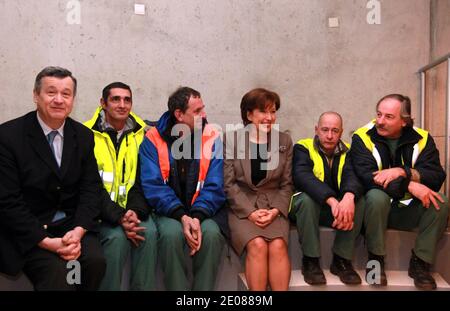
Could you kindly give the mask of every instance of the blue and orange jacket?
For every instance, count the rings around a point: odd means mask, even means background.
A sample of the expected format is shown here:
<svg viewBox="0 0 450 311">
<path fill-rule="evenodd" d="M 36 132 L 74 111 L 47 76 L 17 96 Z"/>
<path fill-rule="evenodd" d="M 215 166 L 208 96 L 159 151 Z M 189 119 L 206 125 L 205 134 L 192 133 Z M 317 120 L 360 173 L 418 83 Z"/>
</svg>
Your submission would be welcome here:
<svg viewBox="0 0 450 311">
<path fill-rule="evenodd" d="M 161 165 L 166 166 L 168 161 L 159 158 L 158 148 L 162 146 L 156 146 L 154 142 L 150 138 L 150 134 L 145 137 L 140 147 L 141 181 L 144 194 L 150 206 L 154 207 L 157 214 L 175 218 L 174 212 L 183 209 L 184 214 L 192 215 L 195 214 L 201 214 L 205 218 L 209 218 L 215 215 L 225 202 L 225 194 L 223 188 L 223 165 L 222 144 L 219 137 L 216 138 L 211 148 L 211 157 L 206 175 L 199 192 L 197 187 L 199 179 L 200 163 L 200 159 L 194 159 L 190 162 L 189 169 L 187 173 L 186 188 L 184 192 L 187 197 L 183 200 L 180 199 L 181 193 L 179 185 L 176 161 L 171 152 L 171 148 L 173 140 L 165 134 L 170 126 L 170 113 L 166 112 L 161 117 L 156 126 L 150 132 L 157 130 L 158 136 L 164 140 L 167 145 L 167 152 L 165 156 L 169 158 L 169 167 L 161 170 Z M 168 180 L 163 176 L 162 171 L 168 171 Z"/>
</svg>

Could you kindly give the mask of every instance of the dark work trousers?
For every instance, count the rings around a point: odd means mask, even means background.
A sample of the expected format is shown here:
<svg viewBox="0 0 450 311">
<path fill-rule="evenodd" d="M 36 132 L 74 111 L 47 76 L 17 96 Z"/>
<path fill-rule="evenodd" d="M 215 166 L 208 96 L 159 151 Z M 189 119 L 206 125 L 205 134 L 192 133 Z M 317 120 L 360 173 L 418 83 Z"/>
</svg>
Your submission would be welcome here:
<svg viewBox="0 0 450 311">
<path fill-rule="evenodd" d="M 419 199 L 414 198 L 408 205 L 391 203 L 391 198 L 384 191 L 377 189 L 371 189 L 365 194 L 366 206 L 364 220 L 364 224 L 366 229 L 365 234 L 369 253 L 370 252 L 377 255 L 386 255 L 385 246 L 385 236 L 387 228 L 408 231 L 418 228 L 418 233 L 415 244 L 414 251 L 415 255 L 429 264 L 433 264 L 436 254 L 437 242 L 444 232 L 447 225 L 449 209 L 448 204 L 448 198 L 440 193 L 444 203 L 436 200 L 440 208 L 437 210 L 431 203 L 429 208 L 425 208 Z"/>
<path fill-rule="evenodd" d="M 296 225 L 303 254 L 309 257 L 317 258 L 321 256 L 320 247 L 320 231 L 319 226 L 324 226 L 331 227 L 334 220 L 331 209 L 328 205 L 321 205 L 314 201 L 307 193 L 304 192 L 294 198 L 292 208 L 289 214 L 290 218 Z M 335 238 L 332 250 L 334 254 L 352 261 L 354 249 L 356 239 L 360 233 L 364 214 L 364 199 L 360 198 L 355 204 L 354 219 L 354 224 L 353 229 L 348 231 L 336 230 Z"/>
<path fill-rule="evenodd" d="M 106 263 L 97 233 L 87 232 L 84 236 L 81 242 L 81 254 L 78 260 L 80 264 L 80 284 L 71 284 L 69 272 L 74 271 L 74 266 L 68 265 L 68 261 L 64 260 L 57 254 L 36 246 L 25 255 L 25 264 L 23 270 L 25 274 L 30 280 L 37 291 L 56 290 L 61 290 L 70 291 L 81 290 L 90 291 L 97 290 L 103 278 L 106 267 Z M 62 237 L 68 230 L 68 221 L 54 225 L 50 225 L 47 230 L 50 237 Z"/>
</svg>

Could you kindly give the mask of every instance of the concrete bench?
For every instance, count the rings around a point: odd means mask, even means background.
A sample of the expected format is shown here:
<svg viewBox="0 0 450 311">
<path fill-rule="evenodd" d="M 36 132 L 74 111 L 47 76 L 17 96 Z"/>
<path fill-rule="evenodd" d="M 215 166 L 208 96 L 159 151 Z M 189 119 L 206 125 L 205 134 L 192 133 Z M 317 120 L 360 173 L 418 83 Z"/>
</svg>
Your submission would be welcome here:
<svg viewBox="0 0 450 311">
<path fill-rule="evenodd" d="M 386 265 L 386 270 L 401 271 L 406 271 L 409 265 L 410 251 L 413 247 L 416 233 L 393 230 L 388 230 L 386 241 L 387 248 Z M 237 256 L 235 252 L 230 247 L 226 246 L 223 251 L 222 258 L 218 273 L 216 287 L 217 290 L 238 290 L 241 282 L 238 277 L 239 273 L 244 272 L 244 259 Z M 433 269 L 448 283 L 450 283 L 450 232 L 448 229 L 438 244 L 437 251 L 437 259 Z M 321 262 L 323 270 L 329 269 L 332 258 L 331 248 L 334 240 L 334 230 L 329 228 L 321 228 L 321 247 L 322 253 Z M 0 290 L 32 290 L 32 286 L 28 279 L 22 274 L 17 277 L 13 278 L 0 274 Z M 289 255 L 291 260 L 292 270 L 299 270 L 301 267 L 301 260 L 302 256 L 297 233 L 295 228 L 291 226 L 289 248 Z M 359 237 L 356 244 L 354 264 L 356 269 L 364 270 L 367 258 L 367 254 L 364 244 L 364 239 Z M 157 272 L 157 290 L 164 290 L 163 278 L 163 274 L 158 263 Z M 129 266 L 124 271 L 123 279 L 127 281 L 129 273 Z M 189 264 L 189 273 L 192 274 L 190 262 Z M 127 289 L 126 282 L 124 282 L 123 289 Z"/>
</svg>

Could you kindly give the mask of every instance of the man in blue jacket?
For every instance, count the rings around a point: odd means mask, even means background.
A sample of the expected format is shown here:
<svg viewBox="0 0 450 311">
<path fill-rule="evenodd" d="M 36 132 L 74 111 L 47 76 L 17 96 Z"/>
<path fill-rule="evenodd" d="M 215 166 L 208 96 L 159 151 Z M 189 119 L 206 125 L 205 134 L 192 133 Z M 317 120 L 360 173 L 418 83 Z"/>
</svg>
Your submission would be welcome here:
<svg viewBox="0 0 450 311">
<path fill-rule="evenodd" d="M 141 180 L 144 194 L 150 205 L 155 208 L 157 228 L 159 232 L 158 245 L 164 276 L 165 285 L 167 290 L 187 290 L 191 288 L 188 281 L 185 254 L 185 247 L 189 247 L 189 253 L 193 260 L 193 290 L 213 290 L 222 250 L 225 241 L 221 233 L 221 224 L 225 214 L 221 208 L 225 201 L 223 186 L 223 166 L 222 145 L 215 130 L 206 124 L 204 105 L 199 92 L 188 87 L 181 87 L 170 96 L 168 102 L 168 111 L 162 115 L 156 126 L 148 131 L 140 148 Z"/>
</svg>

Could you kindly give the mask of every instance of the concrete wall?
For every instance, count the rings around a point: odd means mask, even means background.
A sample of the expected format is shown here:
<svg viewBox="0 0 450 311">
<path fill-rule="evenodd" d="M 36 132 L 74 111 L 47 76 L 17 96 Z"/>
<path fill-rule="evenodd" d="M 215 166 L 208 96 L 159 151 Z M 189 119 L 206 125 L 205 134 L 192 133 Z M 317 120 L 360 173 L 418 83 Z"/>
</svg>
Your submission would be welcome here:
<svg viewBox="0 0 450 311">
<path fill-rule="evenodd" d="M 0 0 L 1 38 L 0 52 L 1 122 L 18 116 L 34 108 L 31 95 L 34 76 L 46 65 L 60 65 L 71 69 L 79 81 L 79 96 L 73 115 L 76 119 L 87 120 L 97 105 L 102 87 L 114 80 L 123 80 L 134 88 L 134 110 L 146 119 L 155 119 L 166 109 L 167 97 L 178 85 L 190 85 L 201 92 L 206 103 L 210 121 L 221 124 L 239 122 L 239 104 L 243 94 L 252 88 L 260 86 L 272 89 L 280 94 L 283 104 L 278 116 L 282 129 L 289 129 L 294 139 L 312 135 L 314 123 L 320 113 L 329 109 L 341 111 L 346 121 L 345 139 L 350 130 L 357 128 L 374 116 L 374 105 L 377 99 L 389 92 L 407 93 L 416 104 L 419 83 L 414 72 L 429 61 L 430 0 L 381 0 L 381 25 L 369 25 L 366 21 L 367 10 L 365 0 L 310 0 L 306 1 L 286 0 L 139 0 L 147 6 L 146 16 L 133 15 L 134 0 L 81 0 L 81 24 L 68 25 L 66 5 L 70 0 Z M 328 17 L 339 17 L 340 28 L 327 28 Z"/>
<path fill-rule="evenodd" d="M 445 152 L 445 146 L 449 139 L 446 134 L 447 123 L 449 122 L 446 115 L 447 97 L 448 63 L 444 62 L 439 65 L 431 69 L 426 72 L 426 79 L 425 126 L 432 134 L 440 151 L 441 164 L 445 165 L 446 157 L 450 157 Z M 431 31 L 430 38 L 430 62 L 450 53 L 450 22 L 449 18 L 450 10 L 450 0 L 432 0 L 430 12 Z M 446 189 L 448 196 L 450 193 L 450 186 L 448 176 Z M 447 170 L 447 177 L 450 173 Z"/>
<path fill-rule="evenodd" d="M 450 18 L 449 20 L 450 12 L 450 0 L 431 0 L 431 35 L 430 39 L 431 47 L 431 61 L 450 53 Z"/>
</svg>

